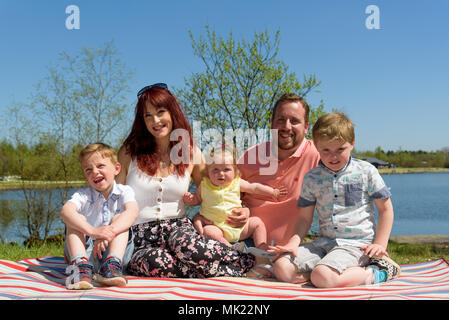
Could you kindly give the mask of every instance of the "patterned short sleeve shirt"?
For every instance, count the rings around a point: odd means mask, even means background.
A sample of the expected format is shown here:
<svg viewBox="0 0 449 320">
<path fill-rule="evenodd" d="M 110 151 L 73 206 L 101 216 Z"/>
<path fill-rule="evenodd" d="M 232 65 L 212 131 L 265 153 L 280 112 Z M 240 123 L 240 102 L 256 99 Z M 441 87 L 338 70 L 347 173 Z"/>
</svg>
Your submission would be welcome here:
<svg viewBox="0 0 449 320">
<path fill-rule="evenodd" d="M 319 219 L 319 231 L 322 242 L 336 240 L 339 245 L 359 246 L 372 243 L 376 233 L 374 199 L 385 199 L 392 195 L 375 167 L 366 161 L 350 158 L 346 166 L 338 172 L 331 171 L 320 161 L 319 165 L 308 172 L 304 178 L 301 195 L 298 201 L 298 207 L 314 206 Z"/>
</svg>

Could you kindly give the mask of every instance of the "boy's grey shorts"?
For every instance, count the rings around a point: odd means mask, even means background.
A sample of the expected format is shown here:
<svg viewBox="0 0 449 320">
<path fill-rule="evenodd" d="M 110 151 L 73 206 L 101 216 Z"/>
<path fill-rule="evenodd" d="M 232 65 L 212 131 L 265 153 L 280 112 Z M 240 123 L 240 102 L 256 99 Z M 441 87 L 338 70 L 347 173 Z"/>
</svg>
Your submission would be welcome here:
<svg viewBox="0 0 449 320">
<path fill-rule="evenodd" d="M 310 272 L 318 265 L 325 265 L 337 270 L 340 274 L 346 269 L 350 267 L 361 266 L 365 266 L 369 263 L 369 258 L 359 247 L 351 246 L 339 246 L 336 241 L 332 241 L 324 245 L 319 244 L 315 241 L 299 245 L 297 257 L 295 259 L 291 254 L 290 257 L 291 261 L 297 266 L 299 272 Z"/>
</svg>

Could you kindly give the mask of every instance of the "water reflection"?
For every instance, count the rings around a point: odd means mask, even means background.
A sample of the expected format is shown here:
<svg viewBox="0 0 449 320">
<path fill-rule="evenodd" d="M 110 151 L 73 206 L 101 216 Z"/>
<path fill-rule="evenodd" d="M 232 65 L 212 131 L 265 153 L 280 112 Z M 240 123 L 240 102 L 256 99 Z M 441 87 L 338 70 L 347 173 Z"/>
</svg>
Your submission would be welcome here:
<svg viewBox="0 0 449 320">
<path fill-rule="evenodd" d="M 4 241 L 20 243 L 29 238 L 44 238 L 53 234 L 59 233 L 63 228 L 63 224 L 59 216 L 60 211 L 64 202 L 72 195 L 75 189 L 30 189 L 28 190 L 17 190 L 0 192 L 0 240 Z"/>
</svg>

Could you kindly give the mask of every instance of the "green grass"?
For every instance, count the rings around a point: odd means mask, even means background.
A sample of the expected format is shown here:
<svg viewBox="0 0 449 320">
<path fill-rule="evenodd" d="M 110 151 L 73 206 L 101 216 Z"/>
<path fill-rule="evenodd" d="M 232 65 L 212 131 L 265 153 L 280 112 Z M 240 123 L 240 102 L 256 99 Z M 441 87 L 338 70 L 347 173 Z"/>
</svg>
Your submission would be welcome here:
<svg viewBox="0 0 449 320">
<path fill-rule="evenodd" d="M 403 244 L 392 241 L 390 241 L 388 247 L 388 251 L 391 258 L 399 264 L 409 264 L 429 261 L 439 259 L 443 257 L 449 262 L 449 246 L 424 245 L 412 244 Z"/>
<path fill-rule="evenodd" d="M 0 181 L 0 190 L 6 190 L 29 189 L 34 189 L 55 188 L 62 188 L 66 186 L 66 181 L 24 181 L 16 180 L 14 181 Z M 85 187 L 88 183 L 85 181 L 70 181 L 67 183 L 69 187 L 77 188 L 81 187 Z"/>
<path fill-rule="evenodd" d="M 378 170 L 380 174 L 399 174 L 420 173 L 434 173 L 449 172 L 449 168 L 441 168 L 431 167 L 411 168 L 407 168 L 397 167 L 395 168 L 381 168 Z"/>
<path fill-rule="evenodd" d="M 34 258 L 46 256 L 63 256 L 63 245 L 59 243 L 45 243 L 41 245 L 35 245 L 27 247 L 22 246 L 16 243 L 0 243 L 0 260 L 8 260 L 15 261 L 27 258 Z"/>
<path fill-rule="evenodd" d="M 388 251 L 391 258 L 399 264 L 410 264 L 424 262 L 439 259 L 443 257 L 449 262 L 449 246 L 420 245 L 412 244 L 402 244 L 392 241 L 389 242 Z M 35 245 L 28 247 L 20 246 L 19 244 L 7 243 L 0 243 L 0 259 L 16 261 L 21 259 L 30 258 L 34 258 L 46 256 L 63 256 L 63 245 L 60 241 L 56 243 L 47 243 L 40 245 Z"/>
</svg>

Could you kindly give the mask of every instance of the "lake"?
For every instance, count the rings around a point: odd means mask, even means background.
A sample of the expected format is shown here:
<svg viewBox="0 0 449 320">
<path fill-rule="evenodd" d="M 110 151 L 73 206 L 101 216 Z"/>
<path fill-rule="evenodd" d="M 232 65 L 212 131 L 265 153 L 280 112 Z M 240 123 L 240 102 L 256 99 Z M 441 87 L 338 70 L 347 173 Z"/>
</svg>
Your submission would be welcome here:
<svg viewBox="0 0 449 320">
<path fill-rule="evenodd" d="M 392 231 L 392 235 L 440 234 L 449 235 L 449 173 L 429 173 L 413 174 L 391 175 L 383 175 L 384 180 L 391 189 L 395 218 Z"/>
<path fill-rule="evenodd" d="M 384 180 L 391 190 L 395 216 L 392 232 L 392 235 L 440 234 L 449 235 L 449 173 L 423 173 L 421 174 L 403 174 L 383 175 Z M 22 242 L 26 231 L 24 224 L 13 213 L 22 205 L 23 207 L 24 197 L 23 192 L 19 190 L 12 191 L 0 191 L 0 239 L 12 241 Z M 59 191 L 56 189 L 52 192 L 55 203 L 60 202 L 60 198 Z M 58 221 L 53 225 L 53 230 L 61 229 L 64 226 L 58 217 Z M 72 195 L 75 189 L 69 189 L 68 198 Z"/>
</svg>

